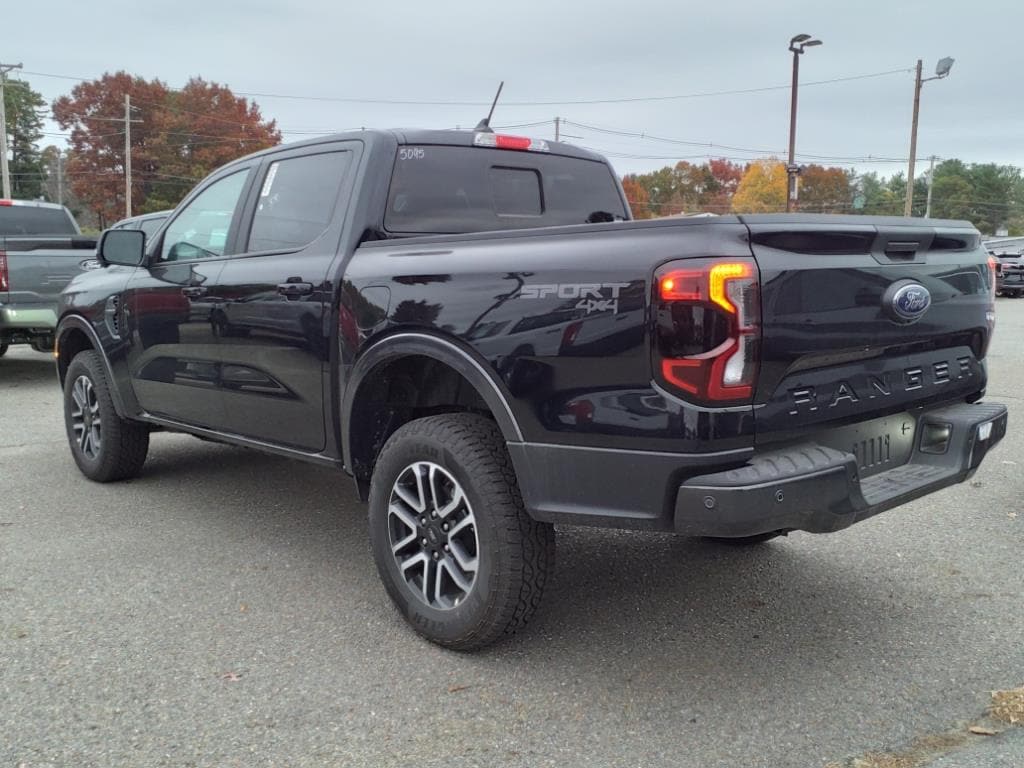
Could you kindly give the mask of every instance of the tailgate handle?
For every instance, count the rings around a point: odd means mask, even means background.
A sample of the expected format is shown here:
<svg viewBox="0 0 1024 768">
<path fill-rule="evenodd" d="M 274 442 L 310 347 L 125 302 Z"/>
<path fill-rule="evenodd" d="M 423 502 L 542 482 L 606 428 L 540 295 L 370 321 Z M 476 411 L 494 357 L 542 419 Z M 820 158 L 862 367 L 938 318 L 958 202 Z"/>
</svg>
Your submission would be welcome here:
<svg viewBox="0 0 1024 768">
<path fill-rule="evenodd" d="M 917 251 L 921 244 L 919 241 L 909 241 L 905 242 L 891 241 L 885 245 L 885 255 L 890 258 L 895 259 L 912 259 L 916 256 Z"/>
</svg>

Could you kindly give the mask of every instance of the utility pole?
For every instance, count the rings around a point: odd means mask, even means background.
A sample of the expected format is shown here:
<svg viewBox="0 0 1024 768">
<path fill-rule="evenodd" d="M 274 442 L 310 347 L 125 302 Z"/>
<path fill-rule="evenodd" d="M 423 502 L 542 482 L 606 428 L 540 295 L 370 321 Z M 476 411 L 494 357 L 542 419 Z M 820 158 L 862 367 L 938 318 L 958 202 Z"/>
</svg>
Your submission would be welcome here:
<svg viewBox="0 0 1024 768">
<path fill-rule="evenodd" d="M 937 159 L 935 155 L 930 156 L 930 163 L 927 178 L 927 198 L 925 214 L 924 213 L 925 218 L 930 218 L 931 214 L 932 193 L 933 185 L 933 176 L 935 160 Z"/>
<path fill-rule="evenodd" d="M 58 149 L 57 164 L 57 188 L 58 204 L 63 206 L 63 158 L 62 151 Z"/>
<path fill-rule="evenodd" d="M 555 131 L 555 135 L 554 139 L 557 143 L 560 139 L 560 117 L 556 116 L 554 120 Z"/>
<path fill-rule="evenodd" d="M 131 155 L 131 115 L 130 94 L 126 93 L 124 97 L 125 145 L 125 189 L 126 217 L 132 217 L 132 178 Z"/>
<path fill-rule="evenodd" d="M 917 137 L 920 96 L 923 83 L 932 80 L 944 78 L 948 75 L 954 62 L 953 58 L 947 57 L 939 60 L 936 67 L 935 76 L 927 78 L 922 78 L 922 60 L 917 60 L 915 71 L 915 83 L 909 163 L 904 212 L 904 216 L 910 217 L 912 213 L 913 192 L 917 143 Z"/>
<path fill-rule="evenodd" d="M 11 198 L 11 186 L 8 162 L 8 149 L 5 104 L 4 86 L 6 82 L 6 75 L 9 71 L 22 68 L 22 63 L 14 64 L 6 64 L 0 63 L 0 176 L 2 176 L 2 198 Z"/>
<path fill-rule="evenodd" d="M 125 210 L 128 217 L 132 216 L 132 201 L 131 180 L 132 176 L 131 157 L 131 123 L 143 123 L 143 119 L 131 119 L 131 110 L 130 95 L 126 93 L 124 97 L 125 108 L 123 117 L 87 116 L 82 119 L 91 120 L 117 122 L 123 122 L 125 139 L 124 157 L 125 185 Z"/>
</svg>

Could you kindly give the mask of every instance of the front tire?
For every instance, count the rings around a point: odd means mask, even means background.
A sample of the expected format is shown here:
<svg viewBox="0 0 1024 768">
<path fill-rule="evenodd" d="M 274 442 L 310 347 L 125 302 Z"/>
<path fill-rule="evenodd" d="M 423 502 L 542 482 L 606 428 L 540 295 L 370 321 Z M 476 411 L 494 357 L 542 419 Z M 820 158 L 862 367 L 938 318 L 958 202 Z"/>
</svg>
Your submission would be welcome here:
<svg viewBox="0 0 1024 768">
<path fill-rule="evenodd" d="M 66 430 L 73 458 L 83 474 L 90 479 L 99 482 L 107 482 L 135 477 L 140 473 L 148 452 L 149 431 L 147 426 L 120 418 L 115 410 L 104 366 L 99 353 L 89 349 L 75 356 L 67 370 L 64 387 L 64 409 Z"/>
<path fill-rule="evenodd" d="M 485 647 L 525 625 L 536 610 L 554 562 L 554 531 L 551 525 L 535 521 L 526 513 L 503 437 L 493 421 L 474 414 L 447 414 L 414 420 L 395 431 L 381 452 L 371 479 L 369 518 L 371 543 L 378 571 L 391 599 L 413 629 L 428 640 L 456 650 L 473 650 Z"/>
<path fill-rule="evenodd" d="M 7 344 L 0 344 L 0 357 L 3 357 L 9 349 L 9 345 Z"/>
</svg>

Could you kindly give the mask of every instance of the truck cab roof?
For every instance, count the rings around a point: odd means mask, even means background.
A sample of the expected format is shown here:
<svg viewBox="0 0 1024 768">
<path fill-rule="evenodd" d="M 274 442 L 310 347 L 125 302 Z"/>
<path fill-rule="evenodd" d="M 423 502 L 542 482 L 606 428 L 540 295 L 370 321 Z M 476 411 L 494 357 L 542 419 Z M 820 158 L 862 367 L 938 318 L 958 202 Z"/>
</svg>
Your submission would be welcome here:
<svg viewBox="0 0 1024 768">
<path fill-rule="evenodd" d="M 341 141 L 360 140 L 371 146 L 385 144 L 392 144 L 400 146 L 421 145 L 464 147 L 476 146 L 476 137 L 481 132 L 472 130 L 411 129 L 396 128 L 346 131 L 279 145 L 242 157 L 225 167 L 282 151 Z M 588 160 L 607 164 L 607 160 L 602 155 L 571 144 L 530 136 L 536 142 L 542 142 L 548 148 L 539 152 Z M 500 136 L 512 136 L 526 138 L 521 134 L 499 130 L 491 135 Z"/>
</svg>

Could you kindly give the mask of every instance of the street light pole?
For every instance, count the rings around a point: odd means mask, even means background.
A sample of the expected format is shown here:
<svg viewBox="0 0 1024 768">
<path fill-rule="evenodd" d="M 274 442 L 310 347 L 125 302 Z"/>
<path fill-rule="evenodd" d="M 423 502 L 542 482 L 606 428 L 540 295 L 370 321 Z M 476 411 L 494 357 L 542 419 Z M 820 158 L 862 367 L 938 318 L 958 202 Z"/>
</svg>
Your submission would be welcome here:
<svg viewBox="0 0 1024 768">
<path fill-rule="evenodd" d="M 922 85 L 922 60 L 918 59 L 916 66 L 915 85 L 913 107 L 910 152 L 904 211 L 904 216 L 908 217 L 912 216 L 912 207 L 915 167 L 920 96 Z"/>
<path fill-rule="evenodd" d="M 2 197 L 6 199 L 11 198 L 11 186 L 8 162 L 8 151 L 4 87 L 6 80 L 6 75 L 9 71 L 22 68 L 22 64 L 0 64 L 0 177 L 2 177 Z"/>
<path fill-rule="evenodd" d="M 910 152 L 904 211 L 904 216 L 910 217 L 912 213 L 913 194 L 917 141 L 920 96 L 923 83 L 948 76 L 955 59 L 949 57 L 945 57 L 937 63 L 935 76 L 928 78 L 922 78 L 922 60 L 917 60 L 915 72 L 915 84 L 912 121 Z"/>
<path fill-rule="evenodd" d="M 809 34 L 798 34 L 791 39 L 789 49 L 793 54 L 789 143 L 787 169 L 787 194 L 786 211 L 791 212 L 796 208 L 797 192 L 797 179 L 800 169 L 795 160 L 795 141 L 799 75 L 799 57 L 803 54 L 805 47 L 821 45 L 821 40 L 812 40 Z"/>
<path fill-rule="evenodd" d="M 798 87 L 800 52 L 799 50 L 790 46 L 793 53 L 790 122 L 787 173 L 787 200 L 786 211 L 791 212 L 795 206 L 796 198 L 796 178 L 798 171 L 795 161 L 795 139 L 798 93 Z"/>
</svg>

